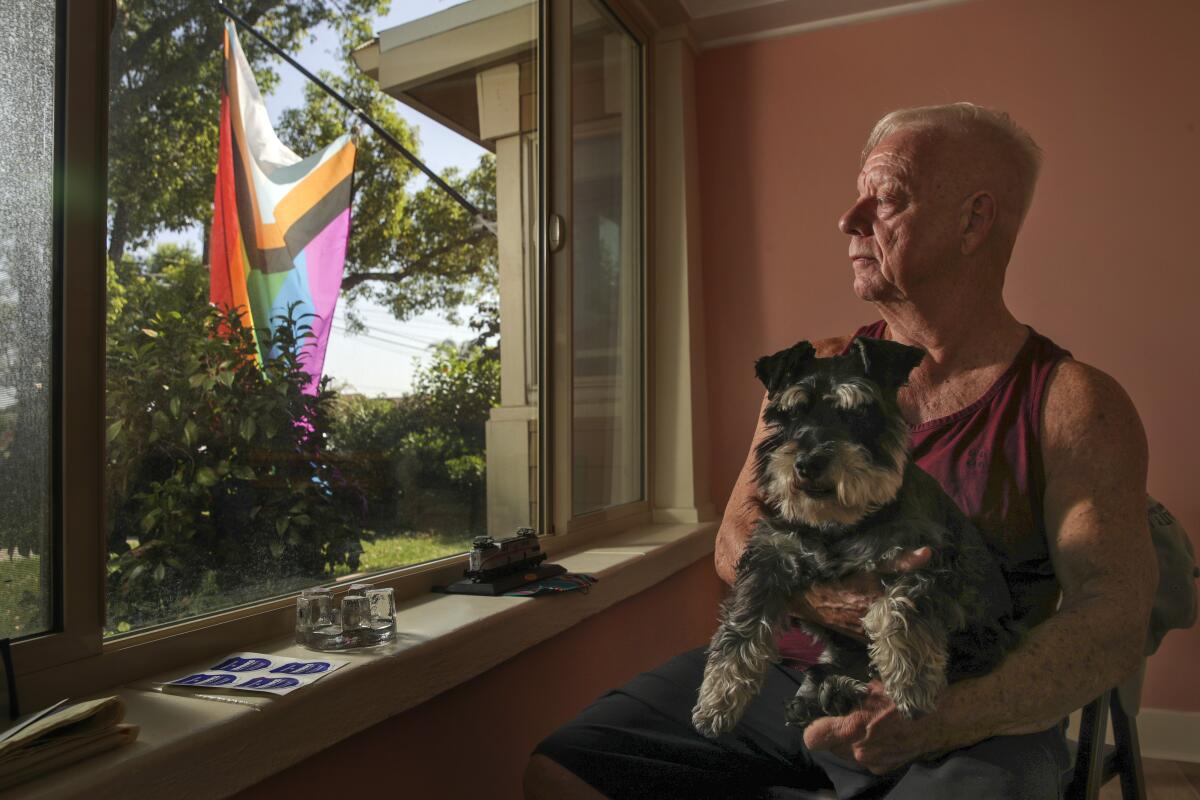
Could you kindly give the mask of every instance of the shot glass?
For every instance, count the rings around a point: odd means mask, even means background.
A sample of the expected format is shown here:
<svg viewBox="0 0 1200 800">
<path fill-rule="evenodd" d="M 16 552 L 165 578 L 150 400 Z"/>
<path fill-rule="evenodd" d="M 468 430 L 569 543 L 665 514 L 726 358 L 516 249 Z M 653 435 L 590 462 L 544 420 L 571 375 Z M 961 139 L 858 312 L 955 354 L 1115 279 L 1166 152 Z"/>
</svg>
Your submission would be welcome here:
<svg viewBox="0 0 1200 800">
<path fill-rule="evenodd" d="M 370 612 L 373 623 L 385 622 L 390 623 L 394 622 L 395 614 L 395 604 L 393 588 L 369 589 L 365 595 L 369 602 Z"/>
<path fill-rule="evenodd" d="M 310 602 L 309 607 L 309 623 L 312 628 L 333 624 L 333 599 L 332 590 L 327 587 L 310 587 L 302 591 L 301 598 L 308 598 Z"/>
<path fill-rule="evenodd" d="M 361 595 L 366 596 L 367 592 L 373 589 L 374 585 L 370 583 L 361 582 L 357 582 L 350 585 L 348 589 L 348 595 Z"/>
<path fill-rule="evenodd" d="M 346 631 L 362 628 L 370 628 L 371 612 L 369 602 L 365 596 L 352 594 L 347 594 L 342 598 L 341 611 L 342 628 Z"/>
</svg>

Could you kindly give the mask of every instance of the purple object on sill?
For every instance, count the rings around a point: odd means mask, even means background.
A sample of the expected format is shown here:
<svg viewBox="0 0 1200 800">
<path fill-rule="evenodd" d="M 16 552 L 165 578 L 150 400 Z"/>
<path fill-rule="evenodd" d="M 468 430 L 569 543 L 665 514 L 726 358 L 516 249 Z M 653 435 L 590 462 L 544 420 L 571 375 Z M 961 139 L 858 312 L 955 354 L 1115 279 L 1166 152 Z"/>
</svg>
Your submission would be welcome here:
<svg viewBox="0 0 1200 800">
<path fill-rule="evenodd" d="M 519 589 L 504 593 L 508 596 L 534 596 L 580 590 L 586 593 L 590 590 L 590 586 L 599 580 L 595 575 L 582 573 L 568 573 L 537 581 L 523 586 Z"/>
</svg>

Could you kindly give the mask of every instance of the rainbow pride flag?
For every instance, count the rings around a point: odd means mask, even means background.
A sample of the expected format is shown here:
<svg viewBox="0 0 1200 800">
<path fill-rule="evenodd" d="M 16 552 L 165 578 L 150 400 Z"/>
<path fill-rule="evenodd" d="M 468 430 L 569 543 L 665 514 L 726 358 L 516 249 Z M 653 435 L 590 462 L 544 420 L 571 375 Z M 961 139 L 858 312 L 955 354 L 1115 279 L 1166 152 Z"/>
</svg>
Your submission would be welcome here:
<svg viewBox="0 0 1200 800">
<path fill-rule="evenodd" d="M 210 301 L 218 306 L 237 309 L 244 325 L 255 330 L 259 361 L 269 356 L 260 333 L 273 328 L 295 303 L 294 316 L 312 328 L 300 354 L 300 364 L 312 378 L 307 390 L 314 393 L 319 382 L 342 278 L 349 232 L 355 146 L 349 135 L 343 135 L 306 159 L 298 156 L 278 139 L 271 125 L 263 99 L 238 40 L 233 22 L 226 22 L 224 45 L 224 78 L 221 98 L 219 148 L 211 239 Z"/>
</svg>

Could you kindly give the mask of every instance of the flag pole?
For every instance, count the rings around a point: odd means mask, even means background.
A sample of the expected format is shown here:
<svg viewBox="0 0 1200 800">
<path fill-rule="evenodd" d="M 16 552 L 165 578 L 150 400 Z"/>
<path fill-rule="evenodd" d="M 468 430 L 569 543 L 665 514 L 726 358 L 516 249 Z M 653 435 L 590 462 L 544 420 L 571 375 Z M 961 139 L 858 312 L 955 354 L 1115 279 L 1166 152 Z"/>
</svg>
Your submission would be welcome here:
<svg viewBox="0 0 1200 800">
<path fill-rule="evenodd" d="M 405 147 L 402 143 L 362 110 L 300 64 L 288 54 L 259 32 L 250 24 L 219 0 L 212 0 L 216 9 L 239 25 L 270 50 L 288 63 L 358 118 L 442 189 L 470 214 L 474 222 L 495 236 L 497 232 L 496 223 L 484 216 L 481 210 L 434 172 Z"/>
</svg>

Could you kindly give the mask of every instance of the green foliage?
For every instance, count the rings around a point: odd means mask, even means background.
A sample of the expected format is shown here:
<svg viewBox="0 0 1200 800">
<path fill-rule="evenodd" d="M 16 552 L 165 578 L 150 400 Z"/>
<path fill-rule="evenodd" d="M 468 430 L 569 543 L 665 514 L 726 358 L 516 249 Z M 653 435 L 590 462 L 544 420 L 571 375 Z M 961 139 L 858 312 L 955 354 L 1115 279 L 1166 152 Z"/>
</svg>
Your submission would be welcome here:
<svg viewBox="0 0 1200 800">
<path fill-rule="evenodd" d="M 199 598 L 252 583 L 294 577 L 319 578 L 336 565 L 356 566 L 361 547 L 359 542 L 361 497 L 323 452 L 335 394 L 323 385 L 314 396 L 303 393 L 310 377 L 299 368 L 298 354 L 309 332 L 303 320 L 279 318 L 269 336 L 278 354 L 257 365 L 253 338 L 236 315 L 196 300 L 196 288 L 203 285 L 204 269 L 187 250 L 163 250 L 144 268 L 129 262 L 122 266 L 120 301 L 110 311 L 107 363 L 107 482 L 109 518 L 109 615 L 138 626 L 197 612 Z"/>
<path fill-rule="evenodd" d="M 385 529 L 407 529 L 482 533 L 485 528 L 486 474 L 485 427 L 489 412 L 499 402 L 499 362 L 496 350 L 474 343 L 458 346 L 446 342 L 436 347 L 433 360 L 416 373 L 413 393 L 399 400 L 345 395 L 334 402 L 329 444 L 355 483 L 367 487 L 370 524 Z"/>
<path fill-rule="evenodd" d="M 210 220 L 217 149 L 224 18 L 208 0 L 118 0 L 110 53 L 109 214 L 110 258 L 119 263 L 126 249 L 146 244 L 159 230 L 180 230 Z M 295 50 L 321 23 L 331 24 L 344 42 L 355 45 L 371 37 L 370 17 L 387 12 L 387 0 L 342 0 L 334 5 L 317 0 L 246 0 L 232 5 L 239 14 L 285 50 Z M 262 91 L 269 92 L 278 82 L 277 59 L 248 36 L 242 36 L 243 47 Z"/>
<path fill-rule="evenodd" d="M 210 225 L 217 150 L 224 18 L 205 0 L 121 0 L 113 37 L 109 145 L 109 256 L 121 265 L 125 251 L 147 245 L 158 232 Z M 496 241 L 439 187 L 413 184 L 424 179 L 414 166 L 372 131 L 364 128 L 358 138 L 354 203 L 343 290 L 351 301 L 372 297 L 403 320 L 434 309 L 453 321 L 458 308 L 494 293 L 497 279 Z M 321 77 L 379 123 L 412 152 L 420 154 L 416 131 L 394 111 L 394 103 L 351 62 L 350 49 L 373 37 L 372 18 L 387 12 L 387 0 L 346 0 L 333 6 L 313 0 L 250 0 L 235 9 L 283 49 L 293 52 L 323 24 L 334 29 L 343 66 L 340 74 L 322 72 Z M 276 124 L 281 139 L 298 153 L 310 154 L 352 128 L 356 120 L 316 85 L 306 82 L 303 108 L 285 110 Z M 450 167 L 442 176 L 493 221 L 495 217 L 495 157 L 487 153 L 467 176 Z M 240 41 L 262 90 L 268 94 L 278 81 L 279 60 L 245 33 Z M 352 329 L 362 324 L 351 314 Z"/>
<path fill-rule="evenodd" d="M 416 375 L 414 385 L 415 413 L 421 422 L 419 428 L 406 436 L 401 446 L 406 456 L 407 476 L 417 487 L 448 486 L 459 496 L 467 498 L 468 526 L 473 531 L 482 532 L 485 526 L 486 491 L 485 424 L 491 409 L 499 402 L 500 364 L 495 351 L 472 344 L 457 347 L 448 342 L 436 347 L 433 361 Z"/>
</svg>

